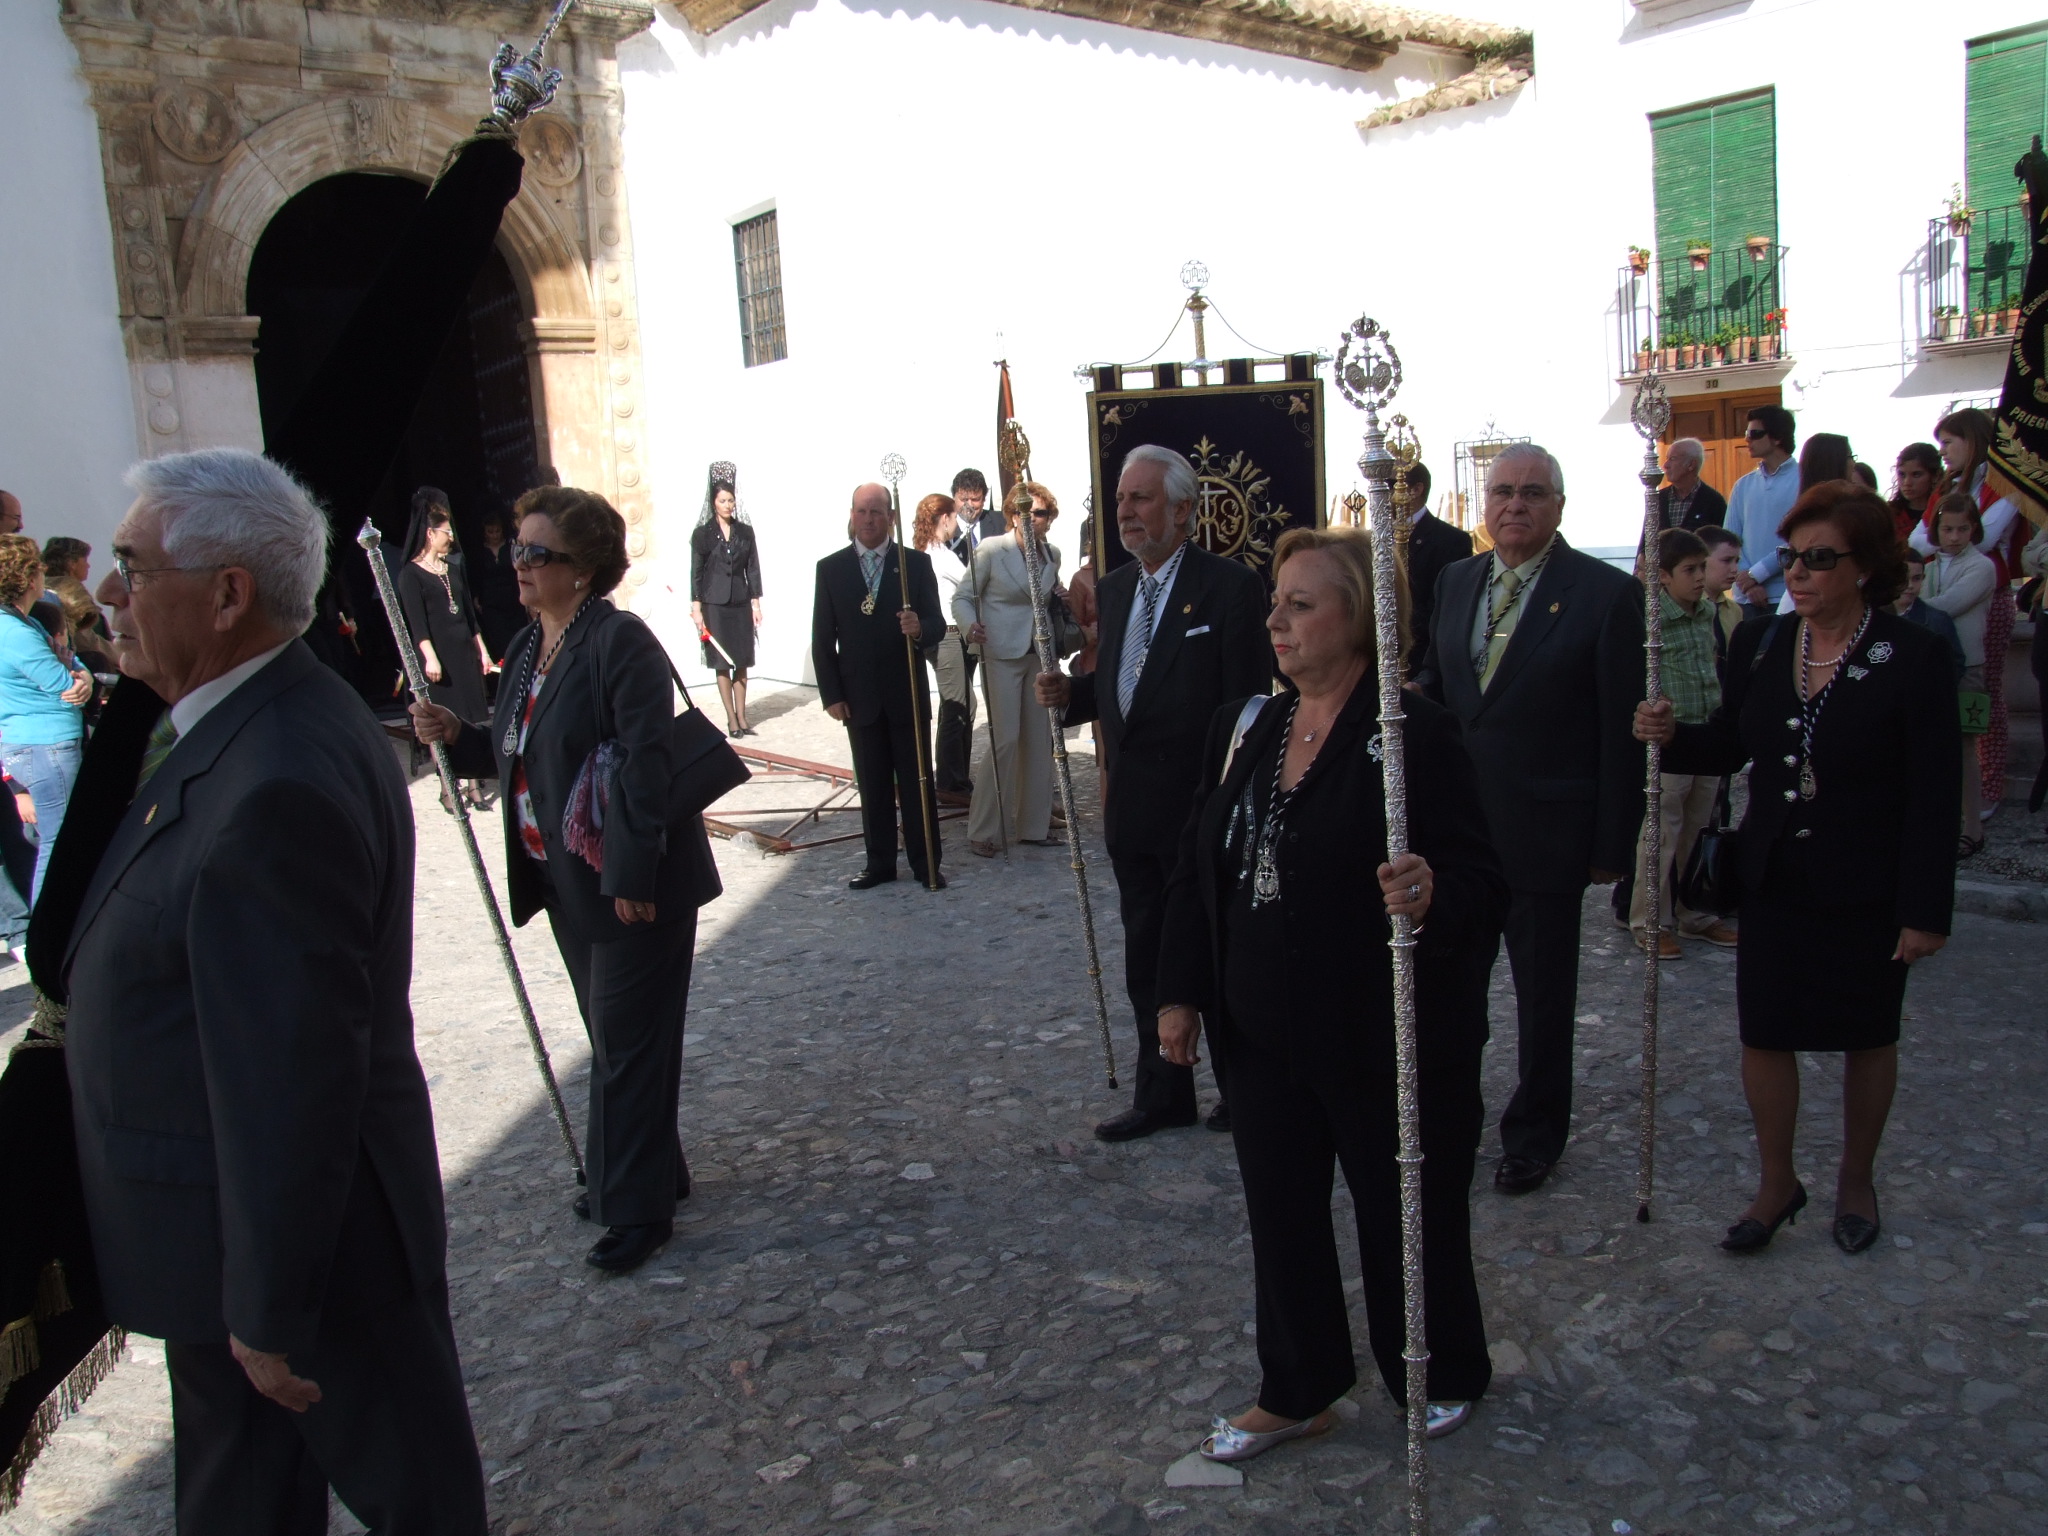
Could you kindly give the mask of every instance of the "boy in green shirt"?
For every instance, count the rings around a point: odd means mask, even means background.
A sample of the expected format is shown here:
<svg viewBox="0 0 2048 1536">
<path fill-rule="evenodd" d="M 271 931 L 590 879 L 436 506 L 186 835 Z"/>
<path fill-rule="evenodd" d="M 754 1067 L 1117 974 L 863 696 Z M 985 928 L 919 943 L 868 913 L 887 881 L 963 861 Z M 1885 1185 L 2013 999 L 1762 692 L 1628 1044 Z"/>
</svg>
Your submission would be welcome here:
<svg viewBox="0 0 2048 1536">
<path fill-rule="evenodd" d="M 1707 596 L 1708 547 L 1696 533 L 1673 528 L 1661 534 L 1658 546 L 1662 637 L 1661 685 L 1679 723 L 1703 723 L 1720 704 L 1721 690 L 1716 660 L 1715 605 Z M 1693 844 L 1712 815 L 1721 781 L 1717 776 L 1664 773 L 1661 778 L 1661 931 L 1656 937 L 1659 959 L 1676 959 L 1682 955 L 1679 932 L 1722 947 L 1734 947 L 1736 931 L 1711 914 L 1678 909 L 1673 890 L 1675 873 L 1683 869 Z M 1647 945 L 1648 904 L 1646 882 L 1638 877 L 1628 920 L 1639 945 Z M 1646 840 L 1639 837 L 1636 868 L 1641 871 Z"/>
</svg>

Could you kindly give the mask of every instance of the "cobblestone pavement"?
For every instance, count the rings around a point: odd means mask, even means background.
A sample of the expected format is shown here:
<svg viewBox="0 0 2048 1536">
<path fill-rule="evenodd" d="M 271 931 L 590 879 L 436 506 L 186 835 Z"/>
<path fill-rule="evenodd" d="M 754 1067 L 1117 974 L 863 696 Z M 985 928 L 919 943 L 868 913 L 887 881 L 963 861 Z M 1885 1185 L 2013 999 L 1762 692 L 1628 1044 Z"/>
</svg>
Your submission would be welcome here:
<svg viewBox="0 0 2048 1536">
<path fill-rule="evenodd" d="M 1256 1384 L 1248 1244 L 1230 1139 L 1194 1128 L 1111 1149 L 1087 1132 L 1122 1102 L 1102 1085 L 1064 851 L 1031 847 L 993 864 L 971 858 L 951 826 L 951 891 L 846 892 L 859 844 L 780 857 L 721 842 L 727 895 L 704 915 L 690 1021 L 683 1124 L 699 1184 L 670 1245 L 637 1276 L 601 1279 L 579 1262 L 595 1232 L 568 1211 L 572 1190 L 451 825 L 422 783 L 416 1018 L 444 1148 L 455 1315 L 499 1534 L 589 1530 L 1214 1536 L 1398 1529 L 1403 1513 L 1399 1424 L 1375 1379 L 1356 1388 L 1339 1432 L 1251 1463 L 1237 1488 L 1168 1487 L 1164 1475 L 1214 1415 L 1246 1404 Z M 1846 1259 L 1827 1240 L 1837 1065 L 1813 1061 L 1800 1160 L 1815 1206 L 1762 1256 L 1736 1260 L 1713 1245 L 1750 1193 L 1752 1142 L 1733 1071 L 1732 955 L 1693 945 L 1667 971 L 1658 1219 L 1633 1220 L 1638 963 L 1594 893 L 1586 921 L 1578 1133 L 1556 1180 L 1522 1201 L 1477 1192 L 1474 1231 L 1498 1375 L 1472 1426 L 1434 1448 L 1436 1529 L 1453 1533 L 2048 1531 L 2048 1196 L 2043 954 L 2036 927 L 1965 916 L 1952 946 L 1914 978 L 1901 1094 L 1882 1166 L 1885 1235 L 1873 1253 Z M 8 1534 L 168 1532 L 168 1405 L 159 1346 L 143 1341 L 38 1466 Z M 573 1105 L 581 1103 L 585 1059 L 565 976 L 539 924 L 518 945 Z M 796 692 L 762 701 L 764 747 L 845 763 L 844 736 Z M 1511 1025 L 1488 1056 L 1487 1100 L 1504 1103 L 1513 1063 Z M 1096 865 L 1107 971 L 1121 966 L 1111 881 Z M 787 784 L 755 795 L 793 806 Z"/>
</svg>

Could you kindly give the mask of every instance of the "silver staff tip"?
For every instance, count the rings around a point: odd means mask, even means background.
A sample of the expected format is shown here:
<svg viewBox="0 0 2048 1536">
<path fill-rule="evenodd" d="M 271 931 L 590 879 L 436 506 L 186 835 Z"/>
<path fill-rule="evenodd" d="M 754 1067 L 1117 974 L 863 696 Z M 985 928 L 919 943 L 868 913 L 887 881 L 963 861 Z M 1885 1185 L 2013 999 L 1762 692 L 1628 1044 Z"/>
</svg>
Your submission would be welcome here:
<svg viewBox="0 0 2048 1536">
<path fill-rule="evenodd" d="M 1650 1205 L 1646 1202 L 1639 1205 L 1636 1215 L 1636 1220 L 1640 1223 L 1648 1223 L 1652 1220 Z"/>
<path fill-rule="evenodd" d="M 906 473 L 907 465 L 905 460 L 900 454 L 892 452 L 885 455 L 880 464 L 880 472 L 892 487 L 900 483 Z"/>
<path fill-rule="evenodd" d="M 381 534 L 372 521 L 367 519 L 357 536 L 357 543 L 366 550 L 375 550 L 381 543 Z"/>
</svg>

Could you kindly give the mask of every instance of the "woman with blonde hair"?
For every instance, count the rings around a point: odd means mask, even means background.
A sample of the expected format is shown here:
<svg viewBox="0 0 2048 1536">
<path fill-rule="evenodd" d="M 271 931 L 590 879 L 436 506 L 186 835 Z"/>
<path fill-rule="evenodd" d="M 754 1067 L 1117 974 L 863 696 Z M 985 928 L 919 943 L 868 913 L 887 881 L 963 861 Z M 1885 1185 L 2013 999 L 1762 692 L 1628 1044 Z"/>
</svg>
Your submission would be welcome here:
<svg viewBox="0 0 2048 1536">
<path fill-rule="evenodd" d="M 1287 693 L 1226 703 L 1211 720 L 1202 781 L 1169 888 L 1157 986 L 1161 1056 L 1179 1065 L 1193 1064 L 1203 1016 L 1227 1086 L 1253 1249 L 1260 1384 L 1254 1407 L 1213 1423 L 1200 1454 L 1234 1462 L 1335 1427 L 1333 1405 L 1356 1381 L 1344 1284 L 1331 1222 L 1333 1175 L 1341 1165 L 1355 1210 L 1370 1347 L 1394 1406 L 1407 1402 L 1390 916 L 1414 919 L 1430 1435 L 1448 1434 L 1465 1423 L 1492 1376 L 1470 1246 L 1468 1194 L 1484 1117 L 1480 1086 L 1488 968 L 1507 912 L 1507 885 L 1489 838 L 1474 768 L 1453 715 L 1416 692 L 1403 695 L 1410 851 L 1389 860 L 1369 544 L 1359 529 L 1290 529 L 1275 546 L 1269 635 Z"/>
<path fill-rule="evenodd" d="M 1047 711 L 1036 699 L 1033 686 L 1039 671 L 1030 584 L 1020 526 L 1027 507 L 1044 560 L 1038 580 L 1048 597 L 1057 581 L 1059 554 L 1045 539 L 1058 513 L 1058 502 L 1044 485 L 1026 481 L 1014 488 L 1005 502 L 1006 537 L 985 539 L 955 594 L 951 611 L 969 643 L 979 647 L 991 716 L 989 747 L 974 765 L 969 849 L 978 857 L 993 858 L 1007 842 L 1047 843 L 1052 823 L 1052 758 Z"/>
</svg>

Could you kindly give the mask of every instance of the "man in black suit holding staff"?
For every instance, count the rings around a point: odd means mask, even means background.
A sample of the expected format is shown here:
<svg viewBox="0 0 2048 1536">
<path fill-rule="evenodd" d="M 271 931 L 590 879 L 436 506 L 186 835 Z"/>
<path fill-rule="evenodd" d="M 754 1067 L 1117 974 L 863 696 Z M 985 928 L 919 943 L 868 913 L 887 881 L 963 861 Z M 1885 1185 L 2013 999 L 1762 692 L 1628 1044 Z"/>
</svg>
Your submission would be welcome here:
<svg viewBox="0 0 2048 1536">
<path fill-rule="evenodd" d="M 918 783 L 919 735 L 926 730 L 928 687 L 927 656 L 944 640 L 945 624 L 929 555 L 899 548 L 891 538 L 893 518 L 889 489 L 873 482 L 855 489 L 850 512 L 850 544 L 817 562 L 812 647 L 814 668 L 826 713 L 847 726 L 861 802 L 867 864 L 848 886 L 863 891 L 896 880 L 897 805 L 901 807 L 905 851 L 915 878 L 935 889 L 945 887 L 938 848 L 928 863 Z M 916 641 L 914 687 L 902 637 Z M 900 570 L 909 572 L 909 609 L 904 609 Z"/>
<path fill-rule="evenodd" d="M 1560 465 L 1534 443 L 1504 449 L 1489 469 L 1483 508 L 1494 550 L 1446 567 L 1436 583 L 1428 656 L 1417 683 L 1458 717 L 1478 773 L 1481 799 L 1511 892 L 1505 937 L 1517 996 L 1520 1081 L 1500 1123 L 1504 1154 L 1495 1172 L 1496 1189 L 1516 1195 L 1539 1188 L 1566 1148 L 1572 1100 L 1574 1029 L 1583 896 L 1588 884 L 1610 884 L 1630 867 L 1644 812 L 1644 759 L 1632 735 L 1633 708 L 1644 695 L 1643 591 L 1630 576 L 1570 547 L 1559 532 L 1565 499 Z"/>
<path fill-rule="evenodd" d="M 1095 1127 L 1098 1138 L 1117 1142 L 1196 1122 L 1193 1069 L 1163 1060 L 1158 1047 L 1158 1009 L 1155 982 L 1165 909 L 1165 889 L 1199 785 L 1203 747 L 1213 715 L 1224 703 L 1271 690 L 1272 654 L 1266 632 L 1264 585 L 1249 568 L 1206 552 L 1189 540 L 1200 481 L 1188 459 L 1170 449 L 1146 444 L 1127 454 L 1117 487 L 1117 531 L 1133 559 L 1098 581 L 1099 645 L 1097 671 L 1075 677 L 1043 673 L 1035 686 L 1040 703 L 1063 710 L 1064 726 L 1099 722 L 1108 779 L 1103 828 L 1118 886 L 1126 950 L 1126 980 L 1139 1040 L 1133 1107 Z M 1208 1123 L 1216 1130 L 1229 1129 L 1228 1111 L 1220 1100 Z"/>
</svg>

